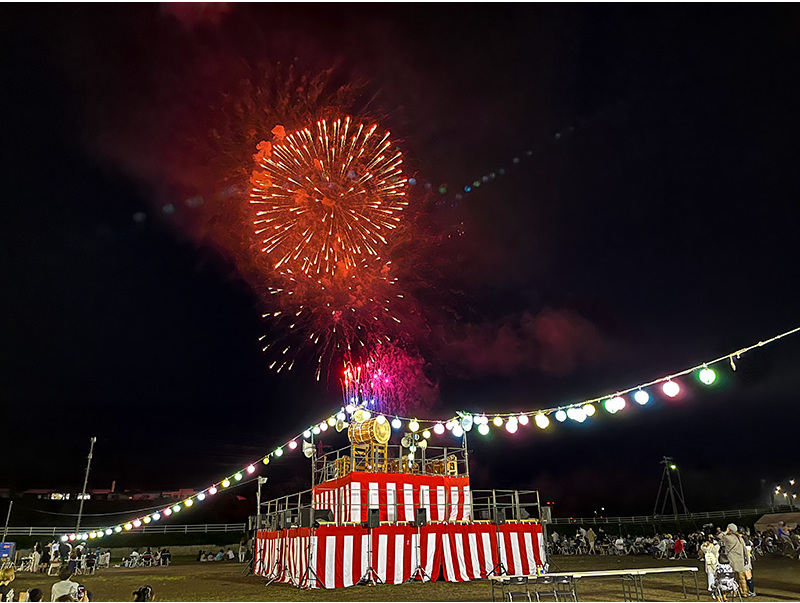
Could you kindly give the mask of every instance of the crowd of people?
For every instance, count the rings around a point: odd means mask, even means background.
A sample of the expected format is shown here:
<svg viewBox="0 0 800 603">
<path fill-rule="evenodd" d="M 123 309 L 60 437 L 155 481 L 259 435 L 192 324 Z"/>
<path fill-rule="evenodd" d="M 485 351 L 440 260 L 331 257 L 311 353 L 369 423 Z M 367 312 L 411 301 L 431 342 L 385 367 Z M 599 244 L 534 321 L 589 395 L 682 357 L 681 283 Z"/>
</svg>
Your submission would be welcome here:
<svg viewBox="0 0 800 603">
<path fill-rule="evenodd" d="M 202 562 L 234 561 L 236 557 L 231 547 L 226 550 L 220 548 L 218 552 L 200 550 L 196 559 L 197 561 Z"/>
<path fill-rule="evenodd" d="M 202 562 L 236 561 L 237 556 L 234 552 L 232 547 L 228 547 L 227 551 L 221 548 L 218 552 L 199 550 L 195 561 Z M 248 548 L 247 542 L 243 540 L 239 543 L 238 550 L 238 563 L 244 563 L 248 557 L 250 552 Z"/>
<path fill-rule="evenodd" d="M 21 569 L 35 573 L 57 571 L 59 580 L 52 587 L 49 601 L 93 601 L 92 591 L 74 580 L 74 576 L 93 574 L 98 567 L 111 567 L 111 550 L 90 549 L 86 543 L 79 543 L 74 546 L 69 542 L 58 542 L 54 541 L 43 547 L 39 542 L 35 543 L 30 556 L 26 557 Z M 16 577 L 16 568 L 12 565 L 0 568 L 0 603 L 32 601 L 43 601 L 46 593 L 40 588 L 33 588 L 16 594 L 12 584 Z M 171 555 L 168 548 L 152 550 L 148 547 L 141 554 L 136 548 L 115 567 L 135 567 L 159 565 L 170 565 Z M 145 585 L 133 592 L 134 601 L 154 601 L 154 591 L 151 586 Z"/>
<path fill-rule="evenodd" d="M 649 555 L 654 558 L 673 559 L 689 558 L 702 560 L 707 574 L 708 588 L 715 600 L 726 600 L 726 593 L 736 590 L 743 596 L 755 596 L 752 571 L 753 560 L 771 553 L 783 553 L 797 557 L 800 547 L 800 527 L 790 530 L 782 523 L 773 530 L 756 532 L 746 528 L 741 529 L 731 522 L 724 530 L 709 525 L 686 535 L 665 533 L 649 536 L 614 535 L 608 534 L 599 526 L 596 532 L 593 528 L 579 528 L 574 535 L 561 535 L 555 530 L 550 533 L 549 553 L 572 555 L 582 554 L 635 555 Z"/>
<path fill-rule="evenodd" d="M 122 567 L 127 567 L 132 568 L 139 567 L 168 566 L 171 562 L 171 554 L 168 548 L 157 549 L 153 550 L 148 546 L 141 554 L 138 549 L 134 548 L 128 556 L 122 558 Z"/>
<path fill-rule="evenodd" d="M 93 601 L 93 593 L 83 585 L 73 580 L 75 574 L 69 563 L 60 565 L 58 576 L 59 580 L 52 586 L 50 594 L 50 601 L 57 602 L 86 602 Z M 14 567 L 9 565 L 0 569 L 0 603 L 22 602 L 33 601 L 44 601 L 44 591 L 40 588 L 33 588 L 16 594 L 13 583 L 17 575 Z M 155 601 L 154 589 L 148 585 L 144 585 L 132 593 L 135 601 Z"/>
</svg>

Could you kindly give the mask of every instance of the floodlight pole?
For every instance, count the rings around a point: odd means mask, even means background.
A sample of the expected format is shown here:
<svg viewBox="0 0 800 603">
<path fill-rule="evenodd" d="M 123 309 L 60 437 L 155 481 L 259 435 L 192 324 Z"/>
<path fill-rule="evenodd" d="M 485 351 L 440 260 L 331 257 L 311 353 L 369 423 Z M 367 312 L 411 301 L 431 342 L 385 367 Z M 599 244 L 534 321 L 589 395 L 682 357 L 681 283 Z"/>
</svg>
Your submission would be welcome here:
<svg viewBox="0 0 800 603">
<path fill-rule="evenodd" d="M 664 465 L 661 482 L 659 488 L 654 508 L 653 516 L 657 514 L 659 501 L 661 498 L 661 492 L 666 481 L 666 487 L 660 515 L 663 516 L 667 501 L 667 492 L 672 504 L 673 516 L 676 522 L 678 517 L 678 507 L 675 494 L 682 505 L 685 515 L 689 514 L 685 501 L 679 469 L 674 463 L 674 458 L 667 456 L 663 456 L 659 464 Z M 678 485 L 678 490 L 672 480 L 671 471 L 675 471 L 677 475 Z"/>
<path fill-rule="evenodd" d="M 261 510 L 262 506 L 261 499 L 261 486 L 266 483 L 268 478 L 259 476 L 257 479 L 257 504 L 256 527 L 256 532 L 261 531 Z"/>
<path fill-rule="evenodd" d="M 79 534 L 80 530 L 81 520 L 86 491 L 93 452 L 93 448 L 96 441 L 96 437 L 90 437 L 90 449 L 88 457 L 82 492 L 80 500 L 76 529 L 76 534 Z"/>
</svg>

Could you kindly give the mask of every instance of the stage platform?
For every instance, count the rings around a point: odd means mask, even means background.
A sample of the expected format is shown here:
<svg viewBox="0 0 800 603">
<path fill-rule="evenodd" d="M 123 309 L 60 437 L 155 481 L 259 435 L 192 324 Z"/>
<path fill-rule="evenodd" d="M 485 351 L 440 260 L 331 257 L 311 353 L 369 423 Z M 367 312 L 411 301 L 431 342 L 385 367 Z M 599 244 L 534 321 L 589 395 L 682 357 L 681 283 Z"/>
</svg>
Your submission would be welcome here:
<svg viewBox="0 0 800 603">
<path fill-rule="evenodd" d="M 380 583 L 399 584 L 409 580 L 420 565 L 425 575 L 417 574 L 417 579 L 457 582 L 474 580 L 501 573 L 532 575 L 547 564 L 541 524 L 530 520 L 496 525 L 488 522 L 435 523 L 419 527 L 402 523 L 384 524 L 374 528 L 362 527 L 361 523 L 350 525 L 324 525 L 317 528 L 295 528 L 272 531 L 258 531 L 254 572 L 276 582 L 289 583 L 302 588 L 342 588 L 358 584 L 371 567 Z"/>
</svg>

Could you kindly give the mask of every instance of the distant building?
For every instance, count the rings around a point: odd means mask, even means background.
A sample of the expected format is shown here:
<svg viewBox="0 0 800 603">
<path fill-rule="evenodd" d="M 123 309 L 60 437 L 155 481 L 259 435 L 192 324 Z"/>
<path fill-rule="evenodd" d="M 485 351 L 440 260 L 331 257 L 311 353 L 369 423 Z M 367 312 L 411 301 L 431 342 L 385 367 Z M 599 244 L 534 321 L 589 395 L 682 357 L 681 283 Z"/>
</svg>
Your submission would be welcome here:
<svg viewBox="0 0 800 603">
<path fill-rule="evenodd" d="M 197 490 L 185 488 L 169 491 L 152 491 L 130 490 L 117 491 L 113 488 L 109 489 L 100 488 L 89 490 L 86 494 L 52 489 L 29 489 L 22 492 L 22 498 L 34 498 L 40 500 L 56 500 L 60 501 L 71 500 L 80 500 L 117 501 L 133 500 L 138 501 L 156 501 L 164 499 L 171 500 L 183 500 L 196 494 Z M 0 490 L 0 497 L 9 498 L 11 494 L 9 489 Z"/>
</svg>

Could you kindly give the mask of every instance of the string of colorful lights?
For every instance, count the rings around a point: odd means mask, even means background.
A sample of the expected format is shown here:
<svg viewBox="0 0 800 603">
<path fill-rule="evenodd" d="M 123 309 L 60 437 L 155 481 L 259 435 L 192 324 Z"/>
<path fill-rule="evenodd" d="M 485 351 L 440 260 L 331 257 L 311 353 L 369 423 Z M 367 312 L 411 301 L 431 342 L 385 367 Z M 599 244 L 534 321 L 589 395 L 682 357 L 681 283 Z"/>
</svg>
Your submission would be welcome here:
<svg viewBox="0 0 800 603">
<path fill-rule="evenodd" d="M 652 397 L 647 390 L 661 384 L 661 393 L 668 398 L 676 398 L 682 387 L 676 379 L 695 373 L 702 385 L 711 386 L 717 381 L 717 372 L 711 367 L 727 361 L 734 372 L 737 362 L 744 354 L 799 332 L 800 326 L 788 331 L 709 361 L 618 391 L 567 405 L 512 413 L 494 412 L 459 412 L 448 420 L 423 419 L 395 416 L 391 417 L 370 411 L 362 405 L 348 404 L 318 422 L 311 425 L 256 461 L 214 483 L 207 488 L 185 499 L 131 520 L 104 528 L 81 533 L 63 534 L 61 540 L 90 540 L 130 531 L 171 516 L 215 496 L 218 492 L 239 484 L 245 476 L 255 474 L 259 463 L 267 465 L 274 459 L 282 457 L 286 450 L 293 451 L 297 449 L 300 441 L 307 445 L 309 440 L 331 428 L 341 431 L 347 428 L 350 421 L 362 422 L 373 418 L 380 423 L 390 421 L 391 426 L 396 432 L 405 425 L 411 433 L 420 432 L 425 440 L 449 430 L 454 437 L 459 438 L 476 426 L 478 433 L 485 436 L 491 432 L 490 424 L 512 434 L 530 423 L 531 417 L 540 430 L 550 426 L 549 415 L 553 414 L 556 421 L 563 422 L 568 419 L 581 423 L 596 413 L 595 404 L 601 403 L 606 412 L 613 415 L 625 408 L 627 404 L 624 396 L 634 391 L 633 401 L 644 407 Z M 410 451 L 409 458 L 413 459 L 414 452 Z"/>
</svg>

